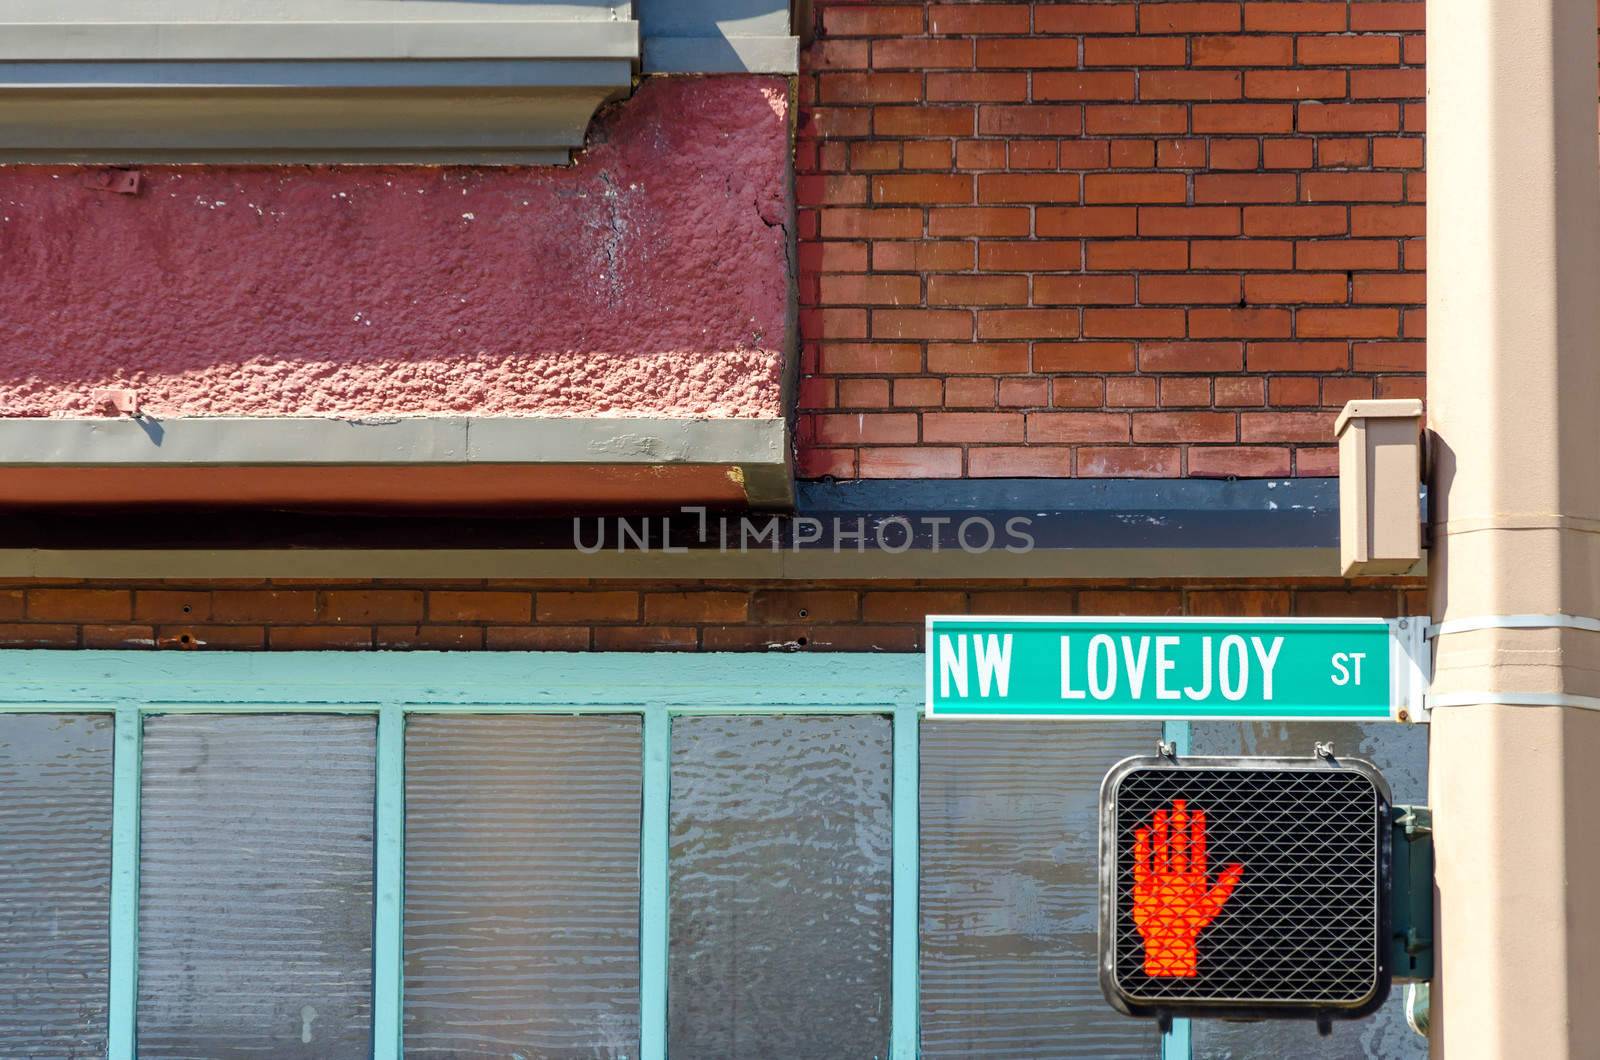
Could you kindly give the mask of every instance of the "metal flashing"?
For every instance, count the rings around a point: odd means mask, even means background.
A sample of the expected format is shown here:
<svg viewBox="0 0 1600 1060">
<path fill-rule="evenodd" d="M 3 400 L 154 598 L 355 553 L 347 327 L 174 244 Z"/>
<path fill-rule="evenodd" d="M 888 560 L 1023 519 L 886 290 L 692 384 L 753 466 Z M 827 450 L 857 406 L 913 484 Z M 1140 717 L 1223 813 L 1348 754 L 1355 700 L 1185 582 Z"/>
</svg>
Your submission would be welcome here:
<svg viewBox="0 0 1600 1060">
<path fill-rule="evenodd" d="M 0 121 L 9 129 L 0 162 L 182 163 L 187 162 L 291 162 L 541 164 L 567 162 L 601 104 L 628 95 L 640 57 L 639 23 L 630 19 L 542 19 L 535 4 L 530 18 L 465 21 L 367 21 L 65 22 L 0 23 Z"/>
<path fill-rule="evenodd" d="M 642 69 L 644 73 L 757 73 L 794 74 L 798 72 L 799 40 L 792 36 L 724 36 L 678 37 L 646 37 L 643 48 Z"/>
<path fill-rule="evenodd" d="M 794 34 L 790 0 L 642 0 L 636 7 L 644 37 L 642 70 L 646 73 L 769 73 L 792 75 L 798 72 L 799 39 Z"/>
<path fill-rule="evenodd" d="M 517 19 L 465 21 L 345 21 L 109 22 L 9 23 L 0 36 L 0 62 L 44 65 L 104 62 L 260 62 L 272 60 L 576 59 L 638 59 L 640 25 L 634 21 L 566 21 Z"/>
</svg>

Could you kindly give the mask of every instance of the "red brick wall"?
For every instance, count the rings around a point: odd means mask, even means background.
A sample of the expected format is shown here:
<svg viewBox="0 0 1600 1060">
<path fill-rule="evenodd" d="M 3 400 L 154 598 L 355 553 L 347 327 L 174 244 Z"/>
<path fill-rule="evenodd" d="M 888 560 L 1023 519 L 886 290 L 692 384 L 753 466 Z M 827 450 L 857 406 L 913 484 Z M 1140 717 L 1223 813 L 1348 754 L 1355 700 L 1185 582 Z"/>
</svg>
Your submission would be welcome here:
<svg viewBox="0 0 1600 1060">
<path fill-rule="evenodd" d="M 803 352 L 800 427 L 802 474 L 839 477 L 1328 475 L 1337 469 L 1330 433 L 1335 412 L 1348 398 L 1421 396 L 1423 385 L 1423 3 L 1350 0 L 899 4 L 817 0 L 817 37 L 803 55 L 797 156 Z"/>
<path fill-rule="evenodd" d="M 1427 613 L 1421 580 L 1377 581 L 1303 580 L 1289 584 L 1238 580 L 1174 583 L 1048 582 L 769 583 L 691 584 L 616 582 L 311 583 L 292 579 L 271 581 L 96 583 L 0 583 L 0 647 L 228 649 L 641 650 L 761 651 L 765 650 L 920 651 L 924 617 L 927 613 L 1377 616 Z"/>
</svg>

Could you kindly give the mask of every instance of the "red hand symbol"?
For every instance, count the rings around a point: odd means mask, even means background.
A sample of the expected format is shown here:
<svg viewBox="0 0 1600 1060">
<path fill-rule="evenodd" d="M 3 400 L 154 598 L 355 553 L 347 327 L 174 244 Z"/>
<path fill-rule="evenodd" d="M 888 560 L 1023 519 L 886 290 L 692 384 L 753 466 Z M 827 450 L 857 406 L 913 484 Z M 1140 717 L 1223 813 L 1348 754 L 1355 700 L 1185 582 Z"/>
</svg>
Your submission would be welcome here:
<svg viewBox="0 0 1600 1060">
<path fill-rule="evenodd" d="M 1204 810 L 1188 814 L 1186 800 L 1173 800 L 1170 831 L 1167 811 L 1155 812 L 1153 850 L 1148 826 L 1135 829 L 1134 860 L 1134 920 L 1145 945 L 1144 974 L 1153 977 L 1193 977 L 1198 974 L 1196 938 L 1221 910 L 1242 876 L 1243 864 L 1230 864 L 1222 871 L 1214 885 L 1208 885 Z"/>
</svg>

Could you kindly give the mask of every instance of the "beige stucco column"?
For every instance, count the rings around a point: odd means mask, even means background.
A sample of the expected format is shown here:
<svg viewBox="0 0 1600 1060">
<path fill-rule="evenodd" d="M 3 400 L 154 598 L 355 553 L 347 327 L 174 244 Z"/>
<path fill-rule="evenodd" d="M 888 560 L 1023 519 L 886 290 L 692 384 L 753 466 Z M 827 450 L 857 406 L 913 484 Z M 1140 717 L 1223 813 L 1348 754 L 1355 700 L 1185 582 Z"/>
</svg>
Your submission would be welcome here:
<svg viewBox="0 0 1600 1060">
<path fill-rule="evenodd" d="M 1452 0 L 1428 4 L 1428 415 L 1433 437 L 1431 582 L 1435 621 L 1503 615 L 1600 616 L 1600 176 L 1597 172 L 1596 0 Z M 1440 973 L 1433 994 L 1434 1056 L 1558 1058 L 1600 1055 L 1600 708 L 1600 672 L 1600 634 L 1571 627 L 1449 632 L 1437 641 L 1430 780 L 1435 825 Z"/>
</svg>

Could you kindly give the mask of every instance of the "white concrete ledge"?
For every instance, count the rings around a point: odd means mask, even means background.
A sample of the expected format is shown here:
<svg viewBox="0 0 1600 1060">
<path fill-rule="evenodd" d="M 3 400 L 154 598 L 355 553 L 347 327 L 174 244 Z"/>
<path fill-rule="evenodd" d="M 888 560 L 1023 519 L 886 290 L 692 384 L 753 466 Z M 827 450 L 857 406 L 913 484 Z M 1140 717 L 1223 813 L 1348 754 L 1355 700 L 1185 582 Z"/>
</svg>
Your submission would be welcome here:
<svg viewBox="0 0 1600 1060">
<path fill-rule="evenodd" d="M 497 463 L 638 464 L 783 464 L 788 446 L 787 423 L 780 419 L 736 419 L 399 416 L 350 419 L 307 417 L 225 417 L 0 419 L 0 466 L 210 465 L 214 466 Z"/>
</svg>

